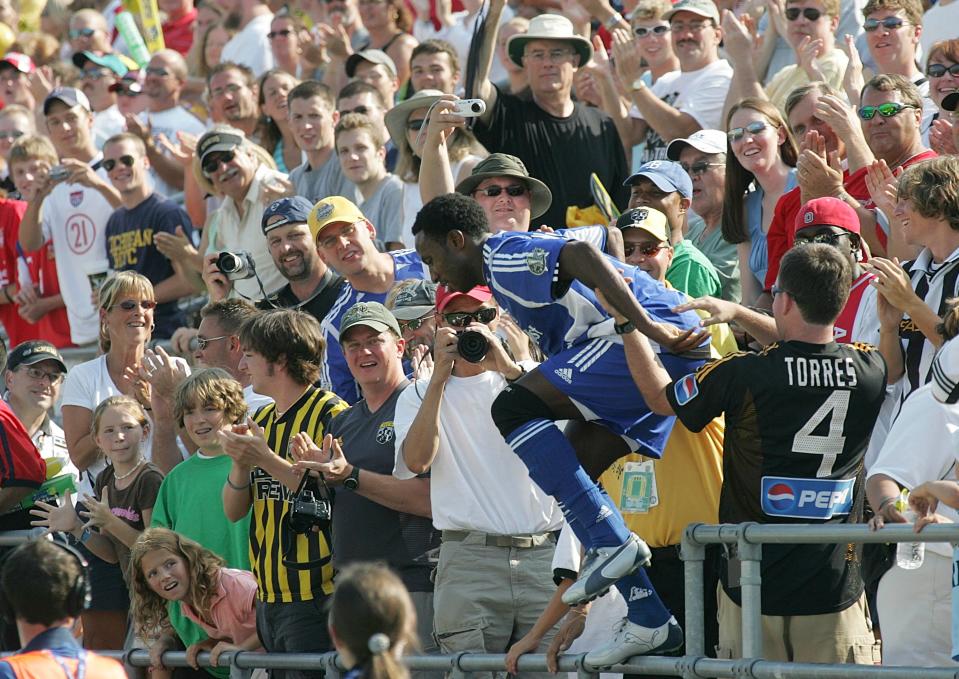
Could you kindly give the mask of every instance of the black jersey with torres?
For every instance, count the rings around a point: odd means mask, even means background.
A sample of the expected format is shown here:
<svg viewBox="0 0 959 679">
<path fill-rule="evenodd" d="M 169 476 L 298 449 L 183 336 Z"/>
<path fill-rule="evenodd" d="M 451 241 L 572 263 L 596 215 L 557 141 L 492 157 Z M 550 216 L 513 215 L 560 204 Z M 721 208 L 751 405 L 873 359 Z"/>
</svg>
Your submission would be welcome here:
<svg viewBox="0 0 959 679">
<path fill-rule="evenodd" d="M 876 348 L 861 343 L 819 345 L 795 341 L 774 342 L 760 352 L 731 354 L 668 386 L 666 394 L 682 423 L 695 432 L 715 417 L 725 412 L 724 475 L 718 520 L 728 523 L 755 521 L 763 523 L 853 523 L 861 520 L 864 495 L 863 457 L 884 395 L 886 365 Z M 853 545 L 763 545 L 762 574 L 762 608 L 765 615 L 813 615 L 843 610 L 858 599 L 862 591 L 858 551 Z M 734 601 L 740 602 L 738 583 L 730 581 L 724 562 L 723 587 Z"/>
</svg>

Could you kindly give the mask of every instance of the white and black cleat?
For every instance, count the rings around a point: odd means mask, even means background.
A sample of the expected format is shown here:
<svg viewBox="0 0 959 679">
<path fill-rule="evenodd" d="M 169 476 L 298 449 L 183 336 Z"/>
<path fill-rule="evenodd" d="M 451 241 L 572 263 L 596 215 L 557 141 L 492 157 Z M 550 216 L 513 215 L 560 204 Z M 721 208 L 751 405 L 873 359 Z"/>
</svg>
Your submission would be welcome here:
<svg viewBox="0 0 959 679">
<path fill-rule="evenodd" d="M 593 548 L 587 551 L 577 580 L 562 596 L 563 603 L 571 606 L 590 601 L 602 595 L 619 579 L 634 572 L 639 568 L 650 563 L 651 551 L 644 541 L 633 534 L 626 542 L 618 546 Z"/>
</svg>

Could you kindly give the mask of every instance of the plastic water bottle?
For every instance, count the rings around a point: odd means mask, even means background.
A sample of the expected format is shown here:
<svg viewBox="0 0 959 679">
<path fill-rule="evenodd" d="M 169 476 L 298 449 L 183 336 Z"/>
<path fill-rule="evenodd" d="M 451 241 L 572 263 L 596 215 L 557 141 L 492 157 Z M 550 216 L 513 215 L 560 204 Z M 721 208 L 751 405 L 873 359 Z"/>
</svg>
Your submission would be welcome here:
<svg viewBox="0 0 959 679">
<path fill-rule="evenodd" d="M 912 570 L 920 568 L 924 562 L 925 542 L 913 542 L 909 543 L 903 542 L 897 544 L 896 563 L 898 567 L 908 570 Z M 908 509 L 908 491 L 903 490 L 898 501 L 896 503 L 896 507 L 906 518 L 909 523 L 913 524 L 917 516 L 914 511 Z"/>
<path fill-rule="evenodd" d="M 130 55 L 133 59 L 141 68 L 145 68 L 150 60 L 150 53 L 136 25 L 133 15 L 128 11 L 121 11 L 116 15 L 115 22 L 115 26 L 129 49 Z"/>
</svg>

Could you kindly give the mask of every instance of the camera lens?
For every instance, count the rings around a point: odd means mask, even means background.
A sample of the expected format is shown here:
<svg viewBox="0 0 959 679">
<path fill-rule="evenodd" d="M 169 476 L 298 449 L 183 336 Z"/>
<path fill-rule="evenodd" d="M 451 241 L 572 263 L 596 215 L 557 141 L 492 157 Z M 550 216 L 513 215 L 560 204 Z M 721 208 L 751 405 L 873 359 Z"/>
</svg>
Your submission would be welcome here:
<svg viewBox="0 0 959 679">
<path fill-rule="evenodd" d="M 471 103 L 471 108 L 474 113 L 479 113 L 481 108 L 479 104 L 477 103 L 473 103 L 472 105 Z"/>
<path fill-rule="evenodd" d="M 241 269 L 243 264 L 241 258 L 234 254 L 229 252 L 221 252 L 217 260 L 217 267 L 222 273 L 227 274 L 235 273 Z"/>
<path fill-rule="evenodd" d="M 478 331 L 472 330 L 468 330 L 458 333 L 457 346 L 457 351 L 462 358 L 472 363 L 479 363 L 484 359 L 489 350 L 489 343 L 486 337 Z"/>
</svg>

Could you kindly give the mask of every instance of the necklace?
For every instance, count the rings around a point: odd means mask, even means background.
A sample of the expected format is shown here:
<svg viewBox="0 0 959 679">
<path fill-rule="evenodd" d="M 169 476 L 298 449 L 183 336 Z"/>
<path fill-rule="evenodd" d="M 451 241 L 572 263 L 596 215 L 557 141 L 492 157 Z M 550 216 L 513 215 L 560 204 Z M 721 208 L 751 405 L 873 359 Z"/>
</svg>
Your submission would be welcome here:
<svg viewBox="0 0 959 679">
<path fill-rule="evenodd" d="M 145 459 L 141 457 L 137 463 L 132 469 L 124 474 L 115 474 L 114 480 L 117 481 L 127 478 L 133 474 L 145 461 Z"/>
</svg>

